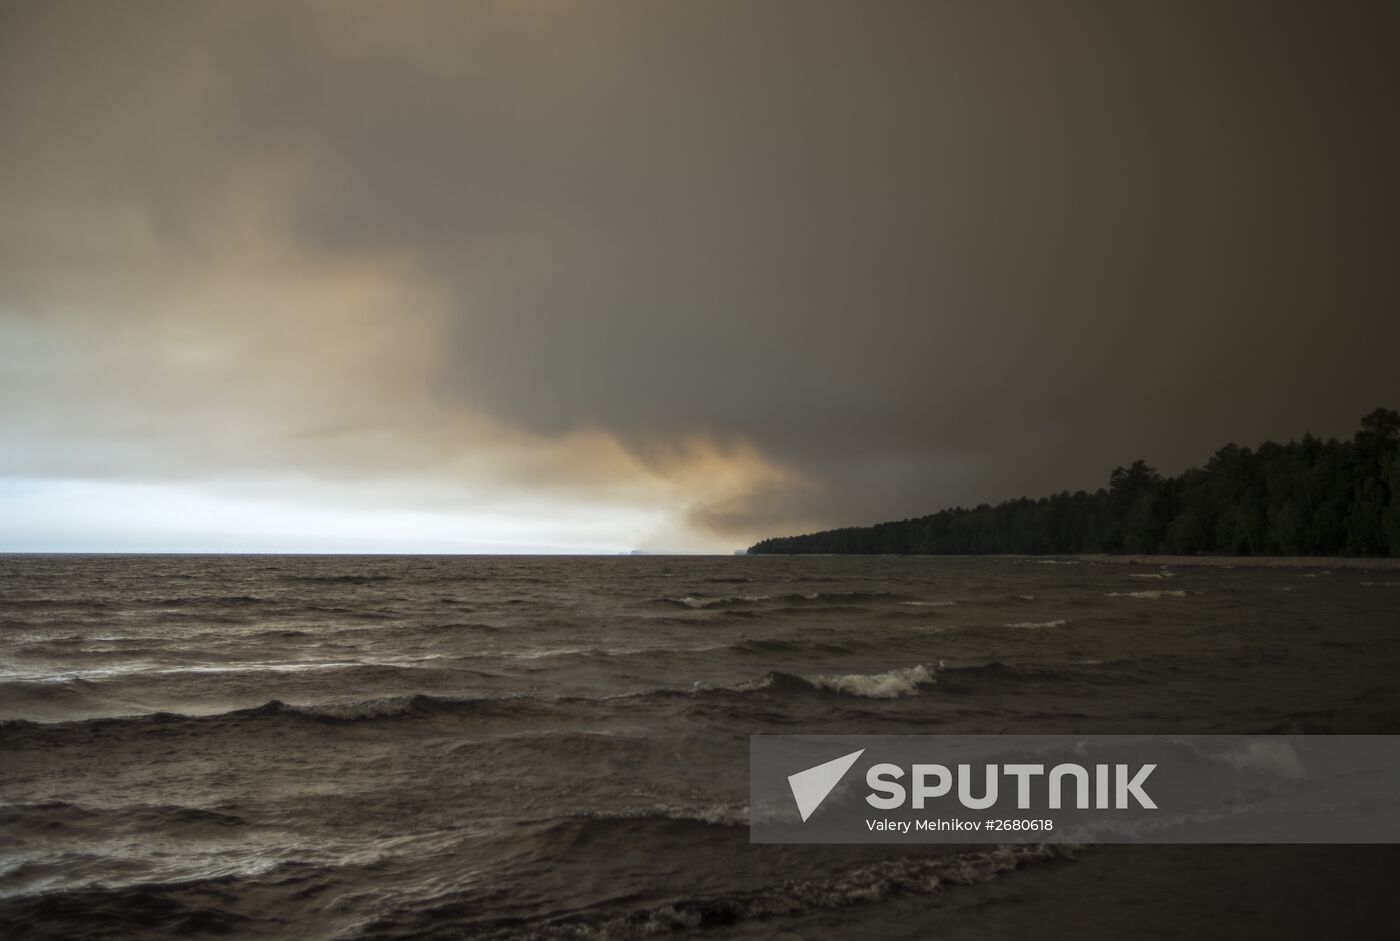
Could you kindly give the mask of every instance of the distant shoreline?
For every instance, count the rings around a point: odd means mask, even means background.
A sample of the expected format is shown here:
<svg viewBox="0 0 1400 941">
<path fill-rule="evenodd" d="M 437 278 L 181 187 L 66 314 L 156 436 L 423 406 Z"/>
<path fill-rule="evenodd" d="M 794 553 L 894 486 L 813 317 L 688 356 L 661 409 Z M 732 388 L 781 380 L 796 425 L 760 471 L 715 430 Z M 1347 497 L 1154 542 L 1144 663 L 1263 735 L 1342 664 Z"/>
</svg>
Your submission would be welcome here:
<svg viewBox="0 0 1400 941">
<path fill-rule="evenodd" d="M 1107 488 L 1014 499 L 973 507 L 955 506 L 929 515 L 764 539 L 749 548 L 752 553 L 834 552 L 840 554 L 986 554 L 1171 553 L 1184 558 L 1211 555 L 1262 557 L 1295 552 L 1303 557 L 1400 558 L 1400 411 L 1379 407 L 1363 417 L 1352 441 L 1320 440 L 1308 434 L 1284 444 L 1264 442 L 1256 450 L 1225 444 L 1201 466 L 1165 478 L 1141 459 L 1111 472 Z"/>
<path fill-rule="evenodd" d="M 935 559 L 940 558 L 974 559 L 981 558 L 1052 562 L 1056 561 L 1169 566 L 1305 568 L 1400 571 L 1400 558 L 1380 557 L 1201 555 L 1197 556 L 1143 554 L 1067 553 L 1042 554 L 1006 553 L 773 553 L 749 553 L 750 557 L 768 556 L 781 557 L 850 557 L 855 556 Z"/>
</svg>

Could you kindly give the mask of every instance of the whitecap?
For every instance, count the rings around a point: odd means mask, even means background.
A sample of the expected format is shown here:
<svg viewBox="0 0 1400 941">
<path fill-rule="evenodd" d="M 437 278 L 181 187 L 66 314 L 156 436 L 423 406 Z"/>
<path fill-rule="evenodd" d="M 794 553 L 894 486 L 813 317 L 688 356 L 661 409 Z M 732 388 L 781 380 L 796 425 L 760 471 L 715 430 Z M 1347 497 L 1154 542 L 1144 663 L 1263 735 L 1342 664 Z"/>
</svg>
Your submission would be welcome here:
<svg viewBox="0 0 1400 941">
<path fill-rule="evenodd" d="M 920 686 L 936 682 L 934 675 L 927 665 L 922 664 L 910 668 L 874 674 L 822 675 L 803 677 L 815 687 L 840 693 L 868 698 L 893 698 L 915 694 Z"/>
</svg>

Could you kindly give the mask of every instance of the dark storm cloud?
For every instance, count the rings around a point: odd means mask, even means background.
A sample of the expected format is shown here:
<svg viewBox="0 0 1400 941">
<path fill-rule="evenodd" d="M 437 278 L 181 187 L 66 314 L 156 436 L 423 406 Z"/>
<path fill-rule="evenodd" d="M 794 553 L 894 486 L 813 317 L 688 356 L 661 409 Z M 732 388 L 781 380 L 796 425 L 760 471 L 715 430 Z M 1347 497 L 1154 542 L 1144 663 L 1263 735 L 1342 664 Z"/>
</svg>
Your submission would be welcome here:
<svg viewBox="0 0 1400 941">
<path fill-rule="evenodd" d="M 1364 410 L 1400 400 L 1397 241 L 1400 81 L 1393 50 L 1397 19 L 1390 5 L 637 3 L 590 4 L 322 5 L 206 9 L 158 5 L 42 11 L 16 4 L 7 49 L 30 53 L 6 78 L 40 88 L 60 112 L 10 108 L 25 153 L 8 161 L 45 186 L 82 175 L 85 198 L 138 201 L 175 254 L 198 251 L 232 206 L 276 192 L 259 225 L 308 257 L 399 259 L 430 287 L 446 312 L 436 394 L 514 426 L 551 434 L 600 427 L 659 464 L 678 440 L 747 444 L 808 482 L 700 508 L 697 519 L 721 527 L 847 522 L 929 511 L 947 504 L 1100 484 L 1111 466 L 1140 456 L 1174 471 L 1227 440 L 1348 431 Z"/>
</svg>

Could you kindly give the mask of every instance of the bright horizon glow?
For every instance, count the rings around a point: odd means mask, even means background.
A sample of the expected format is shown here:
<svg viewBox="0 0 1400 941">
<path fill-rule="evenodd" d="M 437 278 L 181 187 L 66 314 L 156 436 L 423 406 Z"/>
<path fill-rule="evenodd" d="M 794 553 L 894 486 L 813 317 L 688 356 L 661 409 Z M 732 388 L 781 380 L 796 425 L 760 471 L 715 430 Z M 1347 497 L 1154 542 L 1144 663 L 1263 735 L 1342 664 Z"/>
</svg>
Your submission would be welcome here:
<svg viewBox="0 0 1400 941">
<path fill-rule="evenodd" d="M 561 502 L 472 505 L 407 506 L 373 485 L 315 487 L 311 498 L 290 486 L 286 494 L 252 486 L 79 481 L 0 477 L 0 552 L 330 554 L 556 554 L 613 555 L 635 551 L 683 554 L 729 554 L 739 546 L 684 537 L 665 512 L 628 505 L 586 505 Z"/>
</svg>

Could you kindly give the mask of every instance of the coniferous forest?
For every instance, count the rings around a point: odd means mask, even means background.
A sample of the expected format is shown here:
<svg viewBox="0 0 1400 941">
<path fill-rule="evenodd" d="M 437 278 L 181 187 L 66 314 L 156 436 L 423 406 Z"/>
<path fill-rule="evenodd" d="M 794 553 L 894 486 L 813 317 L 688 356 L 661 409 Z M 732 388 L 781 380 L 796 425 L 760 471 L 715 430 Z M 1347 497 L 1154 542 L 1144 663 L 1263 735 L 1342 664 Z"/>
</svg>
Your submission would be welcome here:
<svg viewBox="0 0 1400 941">
<path fill-rule="evenodd" d="M 1112 471 L 1106 489 L 1009 500 L 996 505 L 951 508 L 919 518 L 763 540 L 748 550 L 752 553 L 801 554 L 1165 553 L 1170 554 L 1400 556 L 1400 412 L 1380 407 L 1364 417 L 1351 441 L 1321 440 L 1309 434 L 1283 445 L 1268 441 L 1253 450 L 1230 444 L 1219 449 L 1203 466 L 1166 478 L 1141 460 Z"/>
</svg>

